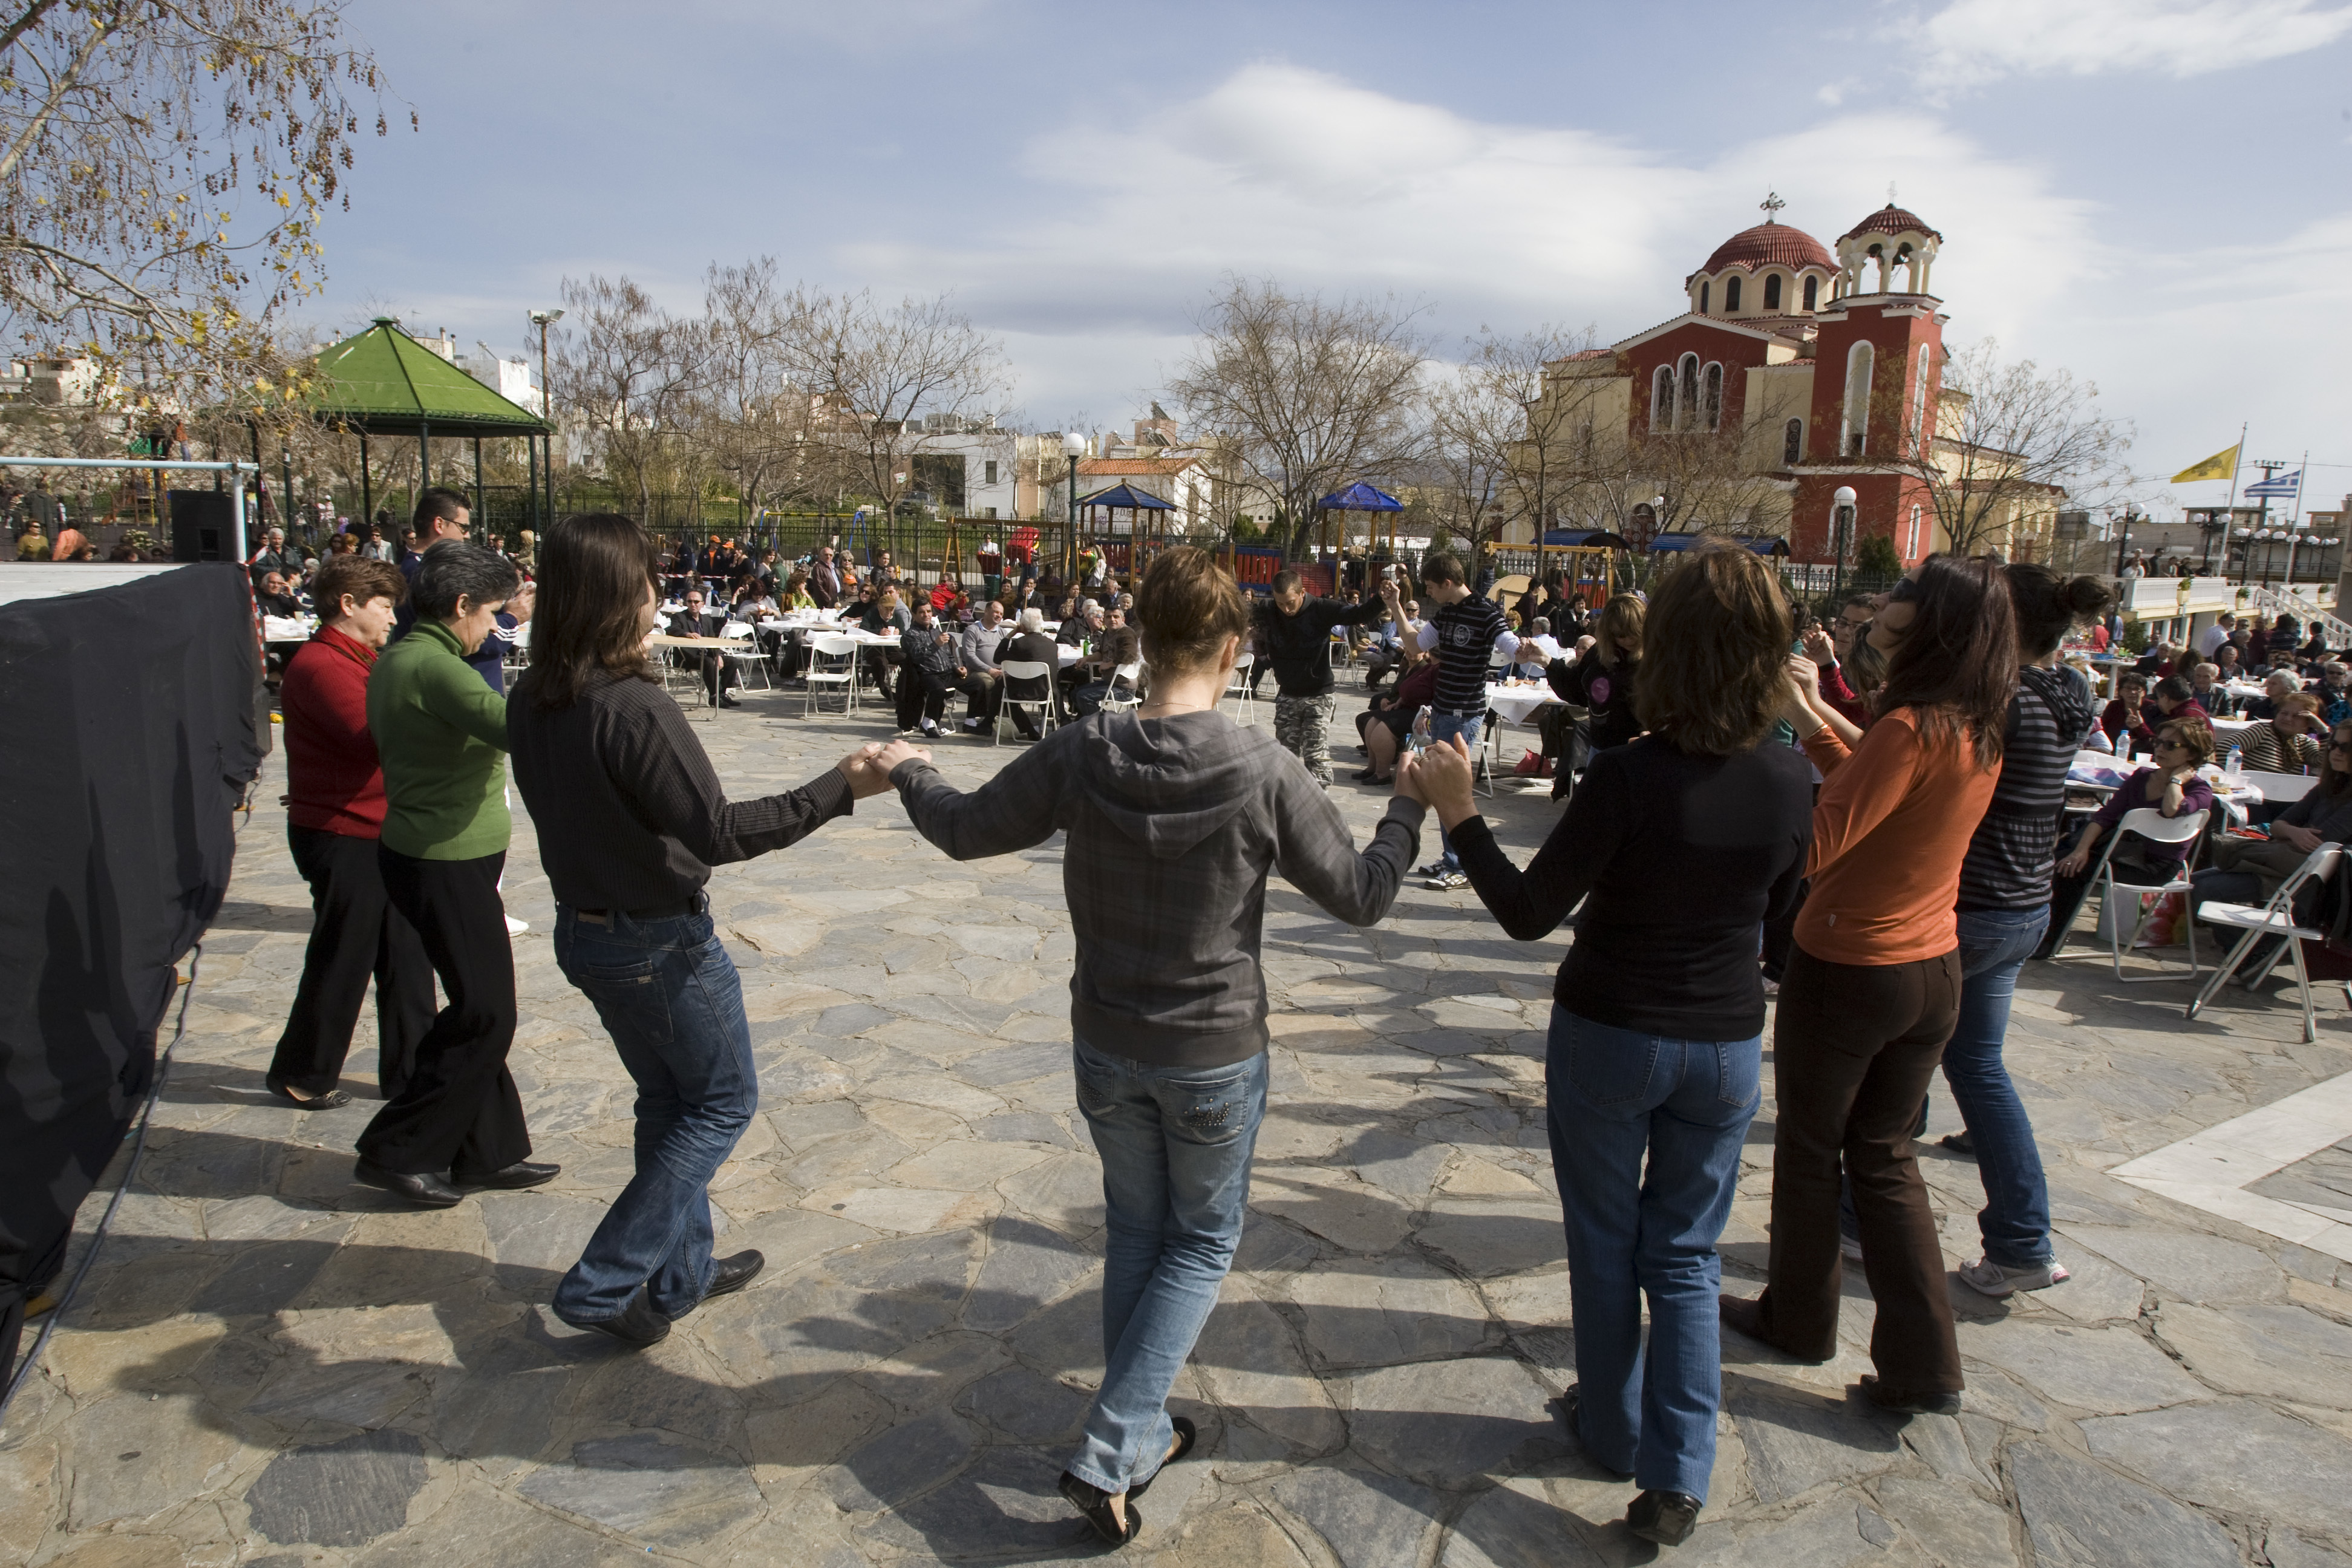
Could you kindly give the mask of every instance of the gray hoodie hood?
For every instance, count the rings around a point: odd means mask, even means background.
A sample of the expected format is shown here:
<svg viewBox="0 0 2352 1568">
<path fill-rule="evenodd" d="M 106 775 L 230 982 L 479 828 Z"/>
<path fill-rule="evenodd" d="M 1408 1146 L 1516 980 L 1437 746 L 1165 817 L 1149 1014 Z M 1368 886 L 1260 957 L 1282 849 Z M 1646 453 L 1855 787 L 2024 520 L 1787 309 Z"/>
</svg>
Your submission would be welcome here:
<svg viewBox="0 0 2352 1568">
<path fill-rule="evenodd" d="M 1114 716 L 1087 736 L 1083 778 L 1091 803 L 1117 830 L 1160 860 L 1180 858 L 1226 826 L 1259 791 L 1272 742 L 1260 731 L 1238 726 L 1220 712 L 1205 711 L 1146 720 L 1130 713 Z"/>
</svg>

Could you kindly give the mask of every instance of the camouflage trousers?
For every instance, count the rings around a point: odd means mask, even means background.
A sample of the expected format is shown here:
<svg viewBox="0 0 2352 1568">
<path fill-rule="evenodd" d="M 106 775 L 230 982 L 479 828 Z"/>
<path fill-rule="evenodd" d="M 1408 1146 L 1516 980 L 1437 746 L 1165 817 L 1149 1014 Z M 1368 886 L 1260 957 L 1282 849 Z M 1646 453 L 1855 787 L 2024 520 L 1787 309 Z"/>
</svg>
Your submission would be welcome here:
<svg viewBox="0 0 2352 1568">
<path fill-rule="evenodd" d="M 1333 694 L 1324 693 L 1310 697 L 1276 696 L 1275 706 L 1275 731 L 1277 745 L 1297 756 L 1318 784 L 1328 785 L 1333 782 L 1332 765 L 1328 752 L 1328 733 L 1334 708 Z"/>
</svg>

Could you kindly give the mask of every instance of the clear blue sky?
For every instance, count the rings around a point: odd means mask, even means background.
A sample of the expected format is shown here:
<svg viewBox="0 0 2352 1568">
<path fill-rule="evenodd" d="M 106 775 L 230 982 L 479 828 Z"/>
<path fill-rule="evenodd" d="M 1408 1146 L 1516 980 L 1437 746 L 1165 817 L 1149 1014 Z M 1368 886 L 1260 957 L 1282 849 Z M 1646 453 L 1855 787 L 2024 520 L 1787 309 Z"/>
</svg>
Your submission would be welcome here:
<svg viewBox="0 0 2352 1568">
<path fill-rule="evenodd" d="M 328 223 L 330 290 L 306 314 L 341 326 L 378 310 L 514 354 L 564 276 L 627 272 L 679 309 L 694 308 L 704 267 L 766 253 L 809 283 L 893 294 L 947 291 L 1009 349 L 1019 384 L 1013 413 L 1036 426 L 1125 424 L 1174 372 L 1202 300 L 1226 273 L 1416 300 L 1443 346 L 1477 330 L 1555 324 L 1622 337 L 1678 312 L 1680 279 L 1778 189 L 1789 221 L 1829 242 L 1895 191 L 1947 237 L 1934 274 L 1956 343 L 1992 334 L 2007 353 L 2095 380 L 2110 412 L 2137 425 L 2136 466 L 2160 478 L 2231 443 L 2250 420 L 2250 457 L 2313 455 L 2307 506 L 2352 491 L 2352 6 L 2283 0 L 1940 0 L 1917 5 L 1230 4 L 1137 9 L 1003 0 L 534 5 L 354 0 L 348 15 L 423 126 L 363 146 L 348 213 Z M 2220 500 L 2220 486 L 2157 487 L 2158 503 Z"/>
</svg>

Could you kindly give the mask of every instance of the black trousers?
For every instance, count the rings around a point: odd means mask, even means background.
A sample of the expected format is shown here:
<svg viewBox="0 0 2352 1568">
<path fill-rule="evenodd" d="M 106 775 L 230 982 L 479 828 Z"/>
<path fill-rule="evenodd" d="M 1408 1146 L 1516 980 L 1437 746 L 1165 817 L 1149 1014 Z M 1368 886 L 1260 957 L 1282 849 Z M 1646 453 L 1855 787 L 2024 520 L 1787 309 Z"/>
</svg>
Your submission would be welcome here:
<svg viewBox="0 0 2352 1568">
<path fill-rule="evenodd" d="M 417 1047 L 433 1022 L 435 1002 L 432 964 L 414 927 L 388 903 L 375 840 L 289 826 L 291 856 L 312 892 L 314 924 L 295 1002 L 269 1068 L 268 1081 L 316 1096 L 336 1089 L 371 977 L 375 983 L 379 1046 L 379 1082 L 386 1100 L 397 1097 L 411 1074 Z"/>
<path fill-rule="evenodd" d="M 361 1155 L 395 1173 L 415 1174 L 450 1170 L 483 1175 L 529 1157 L 531 1148 L 518 1090 L 506 1064 L 518 1018 L 513 963 L 498 884 L 505 853 L 462 861 L 415 859 L 380 845 L 380 864 L 389 902 L 415 927 L 448 1000 L 417 1047 L 415 1068 L 403 1092 L 380 1110 L 357 1141 Z"/>
<path fill-rule="evenodd" d="M 959 691 L 966 695 L 968 717 L 982 718 L 989 705 L 990 682 L 982 676 L 956 677 L 952 672 L 927 672 L 908 666 L 900 670 L 898 692 L 895 700 L 898 729 L 913 728 L 918 715 L 936 724 L 943 716 L 946 700 Z"/>
</svg>

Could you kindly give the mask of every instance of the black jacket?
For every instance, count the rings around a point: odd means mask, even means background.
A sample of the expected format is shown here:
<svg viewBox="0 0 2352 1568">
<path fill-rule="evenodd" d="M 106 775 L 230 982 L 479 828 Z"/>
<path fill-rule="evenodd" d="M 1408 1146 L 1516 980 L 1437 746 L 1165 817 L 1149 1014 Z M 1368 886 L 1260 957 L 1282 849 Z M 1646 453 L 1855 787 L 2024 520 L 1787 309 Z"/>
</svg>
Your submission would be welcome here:
<svg viewBox="0 0 2352 1568">
<path fill-rule="evenodd" d="M 1378 597 L 1351 607 L 1333 598 L 1310 597 L 1295 616 L 1285 616 L 1269 601 L 1264 605 L 1259 623 L 1259 643 L 1276 678 L 1282 696 L 1317 697 L 1333 688 L 1332 666 L 1328 651 L 1330 634 L 1337 627 L 1360 626 L 1386 616 L 1384 605 Z"/>
</svg>

